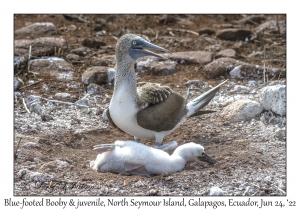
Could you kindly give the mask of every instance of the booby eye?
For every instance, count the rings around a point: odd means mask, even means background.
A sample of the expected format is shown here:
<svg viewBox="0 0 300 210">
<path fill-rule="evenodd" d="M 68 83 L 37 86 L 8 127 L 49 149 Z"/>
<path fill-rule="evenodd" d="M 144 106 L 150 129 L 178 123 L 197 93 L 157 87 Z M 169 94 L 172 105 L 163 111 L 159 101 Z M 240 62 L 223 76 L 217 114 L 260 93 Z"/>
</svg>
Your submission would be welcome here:
<svg viewBox="0 0 300 210">
<path fill-rule="evenodd" d="M 136 41 L 133 41 L 132 44 L 135 45 L 136 45 Z"/>
</svg>

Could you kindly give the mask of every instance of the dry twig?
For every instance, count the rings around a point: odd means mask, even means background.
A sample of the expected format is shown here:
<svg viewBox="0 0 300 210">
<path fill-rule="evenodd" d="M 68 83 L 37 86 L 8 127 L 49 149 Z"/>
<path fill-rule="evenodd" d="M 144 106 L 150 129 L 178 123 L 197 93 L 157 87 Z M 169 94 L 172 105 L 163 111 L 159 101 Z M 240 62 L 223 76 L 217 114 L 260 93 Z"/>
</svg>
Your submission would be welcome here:
<svg viewBox="0 0 300 210">
<path fill-rule="evenodd" d="M 40 81 L 37 81 L 31 84 L 21 87 L 20 89 L 24 89 L 25 88 L 36 84 L 42 81 L 43 80 L 38 80 Z"/>
<path fill-rule="evenodd" d="M 177 29 L 167 28 L 168 31 L 170 31 L 183 32 L 193 34 L 199 36 L 199 33 L 198 33 L 194 31 L 183 29 Z"/>
<path fill-rule="evenodd" d="M 31 114 L 26 105 L 24 98 L 22 99 L 25 110 L 30 114 Z"/>
</svg>

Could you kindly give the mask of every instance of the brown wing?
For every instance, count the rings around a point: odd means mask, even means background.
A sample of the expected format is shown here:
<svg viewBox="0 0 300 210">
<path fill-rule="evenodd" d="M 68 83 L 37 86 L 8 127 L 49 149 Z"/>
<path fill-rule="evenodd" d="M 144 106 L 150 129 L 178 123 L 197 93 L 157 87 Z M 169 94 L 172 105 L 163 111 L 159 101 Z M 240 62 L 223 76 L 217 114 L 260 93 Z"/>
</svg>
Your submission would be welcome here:
<svg viewBox="0 0 300 210">
<path fill-rule="evenodd" d="M 139 94 L 138 107 L 140 108 L 144 108 L 151 104 L 156 104 L 160 103 L 168 98 L 168 97 L 173 91 L 167 86 L 160 86 L 159 84 L 153 83 L 143 82 L 141 82 L 137 84 L 137 89 Z"/>
<path fill-rule="evenodd" d="M 137 115 L 137 123 L 142 127 L 146 129 L 153 130 L 157 132 L 172 130 L 181 119 L 185 115 L 187 111 L 185 108 L 186 103 L 186 99 L 182 96 L 175 92 L 171 93 L 167 99 L 157 104 L 152 105 L 140 111 Z"/>
</svg>

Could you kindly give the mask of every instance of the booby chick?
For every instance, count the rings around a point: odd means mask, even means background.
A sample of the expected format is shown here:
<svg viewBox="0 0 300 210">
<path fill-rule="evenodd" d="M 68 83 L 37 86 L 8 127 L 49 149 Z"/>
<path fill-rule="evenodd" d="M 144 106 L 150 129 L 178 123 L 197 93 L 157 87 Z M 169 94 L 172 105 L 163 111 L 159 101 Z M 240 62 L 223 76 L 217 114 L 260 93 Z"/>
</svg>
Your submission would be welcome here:
<svg viewBox="0 0 300 210">
<path fill-rule="evenodd" d="M 147 176 L 165 173 L 171 173 L 182 170 L 188 161 L 194 161 L 198 162 L 203 161 L 212 164 L 216 163 L 217 161 L 205 153 L 203 148 L 200 144 L 188 143 L 182 145 L 176 148 L 174 152 L 170 155 L 165 151 L 147 146 L 133 141 L 122 141 L 118 140 L 113 144 L 94 145 L 94 150 L 98 151 L 99 153 L 95 161 L 91 161 L 90 166 L 93 170 L 104 172 L 110 172 L 128 175 L 138 175 Z"/>
<path fill-rule="evenodd" d="M 153 83 L 137 83 L 134 66 L 136 59 L 146 56 L 155 56 L 161 58 L 168 59 L 160 55 L 146 49 L 152 49 L 164 52 L 170 52 L 162 47 L 157 46 L 134 34 L 126 34 L 119 39 L 116 45 L 116 72 L 113 96 L 110 102 L 109 108 L 105 111 L 108 119 L 112 125 L 133 136 L 137 142 L 141 138 L 155 139 L 157 148 L 161 145 L 164 138 L 173 131 L 190 117 L 212 112 L 213 111 L 204 111 L 200 110 L 209 103 L 216 93 L 221 85 L 225 83 L 226 81 L 213 88 L 195 99 L 187 103 L 187 99 L 169 88 L 169 87 Z"/>
</svg>

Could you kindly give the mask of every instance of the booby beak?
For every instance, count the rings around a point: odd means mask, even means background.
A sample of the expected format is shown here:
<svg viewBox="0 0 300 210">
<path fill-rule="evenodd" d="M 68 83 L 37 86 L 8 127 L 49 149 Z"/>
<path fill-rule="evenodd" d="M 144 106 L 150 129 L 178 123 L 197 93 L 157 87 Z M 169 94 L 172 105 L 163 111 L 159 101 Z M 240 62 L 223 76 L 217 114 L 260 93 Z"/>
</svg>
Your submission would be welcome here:
<svg viewBox="0 0 300 210">
<path fill-rule="evenodd" d="M 202 156 L 198 156 L 195 161 L 198 162 L 203 161 L 211 164 L 215 164 L 217 161 L 213 158 L 208 155 L 204 152 L 200 155 Z"/>
<path fill-rule="evenodd" d="M 170 53 L 170 51 L 166 49 L 153 44 L 143 39 L 139 39 L 135 41 L 134 40 L 135 46 L 134 44 L 130 47 L 129 52 L 130 56 L 134 59 L 137 59 L 141 57 L 148 56 L 153 56 L 164 59 L 169 59 L 161 55 L 155 53 L 148 50 L 147 49 L 152 49 L 164 52 Z M 148 48 L 146 49 L 145 49 L 143 48 Z"/>
</svg>

